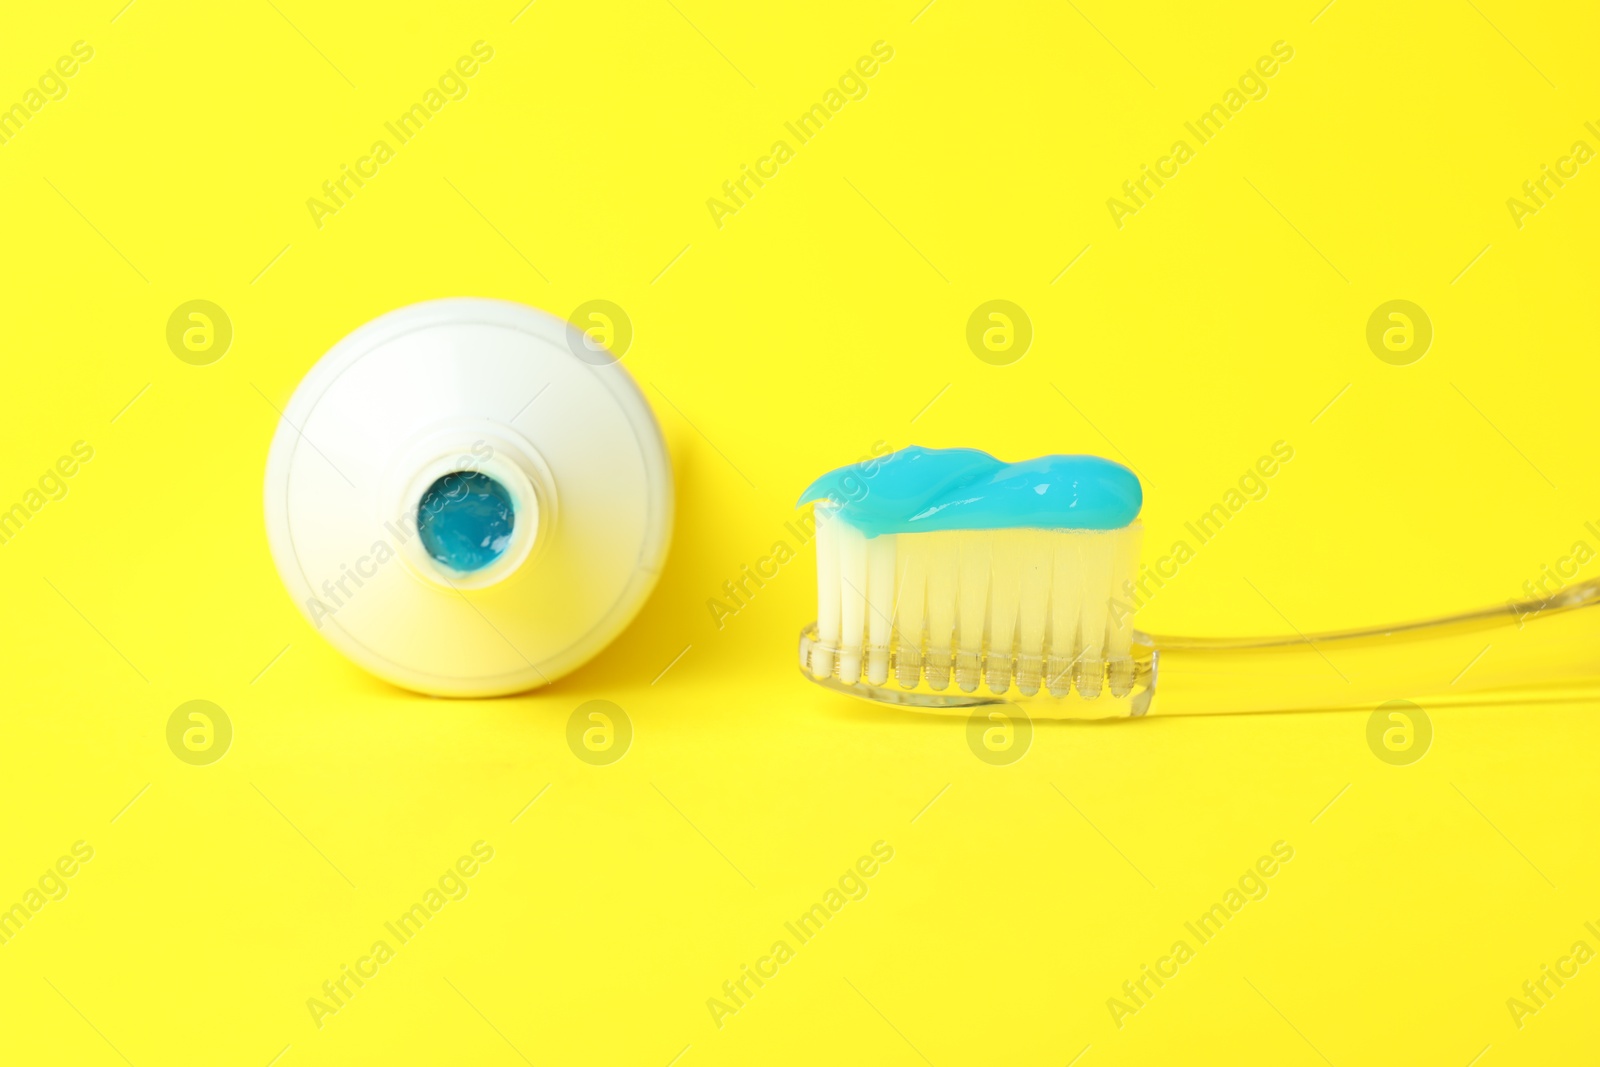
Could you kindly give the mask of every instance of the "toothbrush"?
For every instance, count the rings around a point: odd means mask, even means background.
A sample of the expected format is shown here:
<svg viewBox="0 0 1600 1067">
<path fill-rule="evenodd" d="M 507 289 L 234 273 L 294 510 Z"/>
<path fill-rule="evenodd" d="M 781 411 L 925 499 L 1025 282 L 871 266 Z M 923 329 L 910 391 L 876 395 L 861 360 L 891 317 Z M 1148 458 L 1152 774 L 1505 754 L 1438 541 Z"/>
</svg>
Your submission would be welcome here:
<svg viewBox="0 0 1600 1067">
<path fill-rule="evenodd" d="M 1526 700 L 1530 681 L 1548 687 L 1600 677 L 1600 610 L 1600 580 L 1570 586 L 1554 596 L 1402 625 L 1283 637 L 1199 638 L 1149 636 L 1137 630 L 1123 583 L 1135 577 L 1140 549 L 1142 493 L 1137 477 L 1122 465 L 1093 456 L 1052 456 L 1008 465 L 978 450 L 910 448 L 820 477 L 800 498 L 815 504 L 818 587 L 818 619 L 800 634 L 800 668 L 818 684 L 865 698 L 927 711 L 955 713 L 986 704 L 1013 703 L 1037 718 L 1078 719 L 1370 707 L 1395 698 L 1432 698 L 1457 704 L 1516 686 Z"/>
</svg>

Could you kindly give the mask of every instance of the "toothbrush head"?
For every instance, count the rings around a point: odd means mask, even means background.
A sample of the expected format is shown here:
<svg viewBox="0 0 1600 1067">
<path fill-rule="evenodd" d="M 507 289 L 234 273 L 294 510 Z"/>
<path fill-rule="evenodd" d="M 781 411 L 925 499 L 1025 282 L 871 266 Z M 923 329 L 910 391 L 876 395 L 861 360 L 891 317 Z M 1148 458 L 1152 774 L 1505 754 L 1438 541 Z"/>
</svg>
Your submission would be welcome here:
<svg viewBox="0 0 1600 1067">
<path fill-rule="evenodd" d="M 818 598 L 818 620 L 801 635 L 801 667 L 814 681 L 873 699 L 925 707 L 959 707 L 1002 700 L 1013 690 L 1026 699 L 1096 701 L 1104 694 L 1120 702 L 1149 687 L 1150 659 L 1137 645 L 1130 600 L 1123 588 L 1134 580 L 1140 547 L 1142 492 L 1137 476 L 1120 464 L 1095 456 L 1049 456 L 1008 464 L 978 450 L 909 448 L 822 476 L 800 497 L 815 504 Z M 1110 705 L 1103 714 L 1129 714 Z"/>
</svg>

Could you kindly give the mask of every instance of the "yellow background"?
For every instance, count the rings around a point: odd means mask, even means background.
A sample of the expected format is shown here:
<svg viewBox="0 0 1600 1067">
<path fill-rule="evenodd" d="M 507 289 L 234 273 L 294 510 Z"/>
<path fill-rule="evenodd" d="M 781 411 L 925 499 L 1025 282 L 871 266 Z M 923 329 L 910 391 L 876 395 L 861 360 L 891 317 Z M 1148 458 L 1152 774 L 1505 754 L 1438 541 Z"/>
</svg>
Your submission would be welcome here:
<svg viewBox="0 0 1600 1067">
<path fill-rule="evenodd" d="M 1600 920 L 1593 705 L 1435 710 L 1433 749 L 1414 766 L 1386 766 L 1366 748 L 1366 714 L 1234 716 L 1040 728 L 1025 759 L 1003 768 L 973 758 L 960 720 L 920 719 L 831 695 L 797 675 L 793 639 L 814 604 L 809 551 L 718 630 L 706 602 L 780 538 L 807 481 L 884 443 L 1124 456 L 1146 476 L 1147 559 L 1281 439 L 1296 457 L 1141 616 L 1152 632 L 1306 631 L 1502 602 L 1588 534 L 1595 508 L 1593 254 L 1600 176 L 1592 162 L 1519 230 L 1505 202 L 1600 122 L 1593 12 L 1573 3 L 1108 4 L 832 3 L 776 7 L 696 1 L 360 4 L 104 2 L 10 8 L 0 38 L 0 102 L 18 100 L 79 39 L 95 56 L 0 152 L 5 387 L 0 397 L 0 502 L 9 507 L 78 439 L 96 454 L 0 553 L 5 673 L 0 904 L 17 900 L 78 839 L 96 854 L 0 953 L 0 1061 L 140 1064 L 869 1062 L 1109 1064 L 1172 1062 L 1547 1064 L 1591 1058 L 1600 1014 L 1600 965 L 1591 964 L 1519 1031 L 1505 1002 Z M 680 508 L 667 574 L 635 625 L 593 664 L 544 692 L 485 702 L 430 701 L 369 679 L 319 640 L 280 588 L 262 532 L 261 477 L 277 415 L 306 369 L 343 334 L 386 310 L 449 294 L 506 297 L 563 314 L 597 297 L 626 308 L 637 334 L 625 361 L 658 412 L 674 456 Z M 319 1030 L 305 1004 L 479 839 L 496 849 L 471 886 Z M 1105 1004 L 1279 839 L 1296 857 L 1151 1003 L 1118 1029 Z M 480 39 L 495 57 L 338 215 L 315 227 L 305 203 Z M 853 902 L 719 1030 L 705 1005 L 879 839 L 896 853 Z M 1140 213 L 1115 227 L 1105 204 L 1280 39 L 1295 57 Z M 881 39 L 895 57 L 720 230 L 705 203 Z M 567 717 L 590 698 L 615 701 L 634 723 L 632 751 L 606 768 L 581 763 L 565 744 Z M 966 348 L 967 316 L 995 297 L 1025 307 L 1037 335 L 1023 360 L 996 368 Z M 1391 298 L 1419 303 L 1437 334 L 1420 363 L 1390 367 L 1366 347 L 1366 318 Z M 236 337 L 219 363 L 180 363 L 163 336 L 172 309 L 197 297 L 225 308 Z M 167 749 L 167 717 L 191 698 L 225 708 L 236 735 L 221 762 L 194 768 Z"/>
</svg>

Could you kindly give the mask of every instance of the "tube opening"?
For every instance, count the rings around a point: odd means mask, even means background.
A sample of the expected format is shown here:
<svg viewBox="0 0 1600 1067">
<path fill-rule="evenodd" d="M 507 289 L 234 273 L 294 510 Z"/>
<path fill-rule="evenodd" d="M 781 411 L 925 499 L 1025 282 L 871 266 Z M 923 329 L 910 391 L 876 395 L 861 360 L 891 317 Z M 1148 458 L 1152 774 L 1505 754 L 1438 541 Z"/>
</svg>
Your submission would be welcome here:
<svg viewBox="0 0 1600 1067">
<path fill-rule="evenodd" d="M 497 480 L 481 472 L 456 470 L 439 477 L 424 491 L 418 505 L 417 526 L 423 547 L 431 558 L 454 572 L 469 574 L 485 568 L 503 555 L 510 544 L 516 523 L 516 510 L 511 493 Z"/>
</svg>

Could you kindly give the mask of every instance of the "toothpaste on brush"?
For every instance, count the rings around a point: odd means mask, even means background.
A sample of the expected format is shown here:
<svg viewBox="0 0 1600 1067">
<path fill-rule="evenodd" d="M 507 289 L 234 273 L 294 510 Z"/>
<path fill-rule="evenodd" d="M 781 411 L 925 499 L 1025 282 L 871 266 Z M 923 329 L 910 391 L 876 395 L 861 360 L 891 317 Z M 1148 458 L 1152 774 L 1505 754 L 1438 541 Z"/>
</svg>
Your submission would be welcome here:
<svg viewBox="0 0 1600 1067">
<path fill-rule="evenodd" d="M 946 690 L 953 676 L 959 690 L 972 694 L 982 681 L 996 695 L 1014 686 L 1025 697 L 1044 689 L 1058 698 L 1076 689 L 1081 697 L 1126 696 L 1134 685 L 1131 614 L 1109 609 L 1113 595 L 1137 568 L 1143 495 L 1138 478 L 1123 465 L 1095 456 L 1055 455 L 1009 464 L 975 449 L 928 449 L 912 446 L 880 459 L 870 475 L 850 466 L 823 475 L 802 494 L 799 503 L 816 502 L 818 610 L 815 637 L 802 645 L 803 664 L 818 680 L 833 676 L 846 685 L 884 686 L 891 673 L 900 688 Z"/>
</svg>

